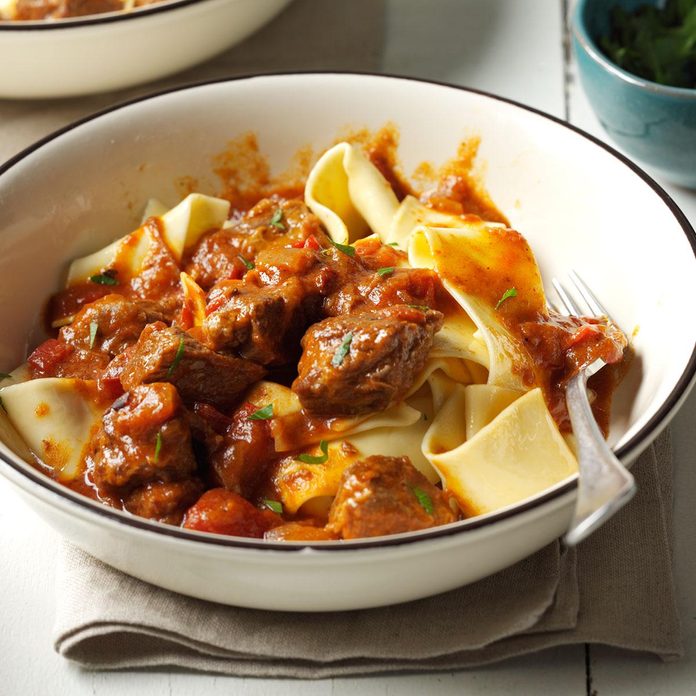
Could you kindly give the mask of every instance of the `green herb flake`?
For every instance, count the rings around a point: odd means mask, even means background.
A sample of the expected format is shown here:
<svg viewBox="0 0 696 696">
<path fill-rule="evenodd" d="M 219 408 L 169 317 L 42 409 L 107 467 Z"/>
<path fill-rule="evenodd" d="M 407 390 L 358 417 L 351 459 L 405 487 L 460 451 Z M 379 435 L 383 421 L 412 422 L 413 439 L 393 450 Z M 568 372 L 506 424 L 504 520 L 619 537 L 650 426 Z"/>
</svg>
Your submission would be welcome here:
<svg viewBox="0 0 696 696">
<path fill-rule="evenodd" d="M 263 502 L 264 506 L 270 510 L 278 514 L 283 514 L 283 507 L 281 502 L 275 500 L 264 498 L 262 502 Z"/>
<path fill-rule="evenodd" d="M 325 463 L 328 459 L 328 442 L 324 440 L 321 440 L 319 445 L 322 455 L 312 455 L 304 453 L 297 456 L 295 459 L 304 463 L 311 464 L 318 464 Z"/>
<path fill-rule="evenodd" d="M 270 403 L 258 410 L 248 416 L 248 420 L 267 420 L 273 417 L 273 405 L 274 404 Z"/>
<path fill-rule="evenodd" d="M 160 430 L 157 434 L 156 438 L 154 455 L 153 459 L 154 463 L 158 463 L 161 450 L 162 446 L 162 434 Z"/>
<path fill-rule="evenodd" d="M 246 259 L 243 255 L 239 254 L 238 257 L 243 264 L 246 268 L 247 270 L 251 270 L 255 268 L 255 264 L 252 262 Z"/>
<path fill-rule="evenodd" d="M 393 273 L 395 269 L 395 267 L 391 266 L 393 267 L 385 267 L 379 268 L 376 272 L 378 275 L 383 276 L 389 275 Z"/>
<path fill-rule="evenodd" d="M 4 381 L 3 380 L 12 378 L 12 375 L 7 373 L 1 372 L 0 373 L 0 381 Z"/>
<path fill-rule="evenodd" d="M 352 332 L 349 332 L 344 335 L 341 343 L 334 355 L 331 362 L 334 367 L 339 367 L 349 352 L 353 337 Z"/>
<path fill-rule="evenodd" d="M 185 349 L 184 346 L 184 337 L 182 336 L 179 342 L 176 353 L 172 362 L 168 369 L 167 374 L 166 373 L 167 378 L 171 378 L 173 374 L 178 366 L 184 354 Z"/>
<path fill-rule="evenodd" d="M 498 310 L 503 303 L 508 299 L 517 296 L 517 290 L 513 287 L 506 290 L 496 304 L 495 309 Z"/>
<path fill-rule="evenodd" d="M 412 487 L 411 489 L 418 502 L 428 515 L 433 515 L 434 507 L 431 499 L 429 495 L 419 487 Z"/>
<path fill-rule="evenodd" d="M 103 273 L 90 276 L 89 279 L 91 282 L 102 285 L 113 286 L 118 285 L 118 280 L 114 277 L 117 272 L 110 270 Z"/>
<path fill-rule="evenodd" d="M 89 336 L 90 340 L 89 345 L 90 350 L 94 348 L 95 342 L 99 327 L 97 321 L 90 321 L 89 330 Z"/>
<path fill-rule="evenodd" d="M 350 257 L 354 257 L 356 252 L 355 246 L 341 244 L 333 241 L 329 240 L 332 245 L 339 250 Z"/>
<path fill-rule="evenodd" d="M 388 243 L 388 246 L 393 246 L 391 247 L 399 248 L 399 244 L 396 242 L 395 242 Z"/>
<path fill-rule="evenodd" d="M 283 221 L 283 213 L 282 209 L 278 208 L 274 213 L 270 221 L 270 225 L 282 230 L 286 230 L 286 226 Z"/>
<path fill-rule="evenodd" d="M 423 312 L 427 312 L 431 310 L 430 306 L 413 304 L 408 304 L 407 306 L 413 309 L 415 309 Z"/>
</svg>

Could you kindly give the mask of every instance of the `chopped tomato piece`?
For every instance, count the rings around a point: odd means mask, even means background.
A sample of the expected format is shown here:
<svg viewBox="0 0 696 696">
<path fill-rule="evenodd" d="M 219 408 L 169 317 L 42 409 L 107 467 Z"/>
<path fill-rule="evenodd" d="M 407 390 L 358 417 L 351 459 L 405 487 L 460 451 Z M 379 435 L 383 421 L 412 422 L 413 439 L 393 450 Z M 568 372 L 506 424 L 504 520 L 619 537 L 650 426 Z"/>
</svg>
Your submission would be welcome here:
<svg viewBox="0 0 696 696">
<path fill-rule="evenodd" d="M 586 340 L 592 338 L 596 338 L 598 334 L 601 334 L 601 330 L 596 326 L 585 324 L 571 335 L 568 341 L 568 347 L 573 346 Z"/>
<path fill-rule="evenodd" d="M 182 524 L 184 528 L 220 534 L 256 538 L 262 538 L 267 531 L 284 523 L 282 518 L 278 515 L 269 510 L 260 510 L 239 495 L 223 488 L 216 488 L 208 491 L 186 512 Z"/>
<path fill-rule="evenodd" d="M 299 240 L 294 242 L 289 246 L 292 248 L 301 249 L 301 248 L 314 250 L 316 251 L 322 248 L 314 234 L 310 234 L 304 239 Z"/>
<path fill-rule="evenodd" d="M 48 339 L 37 347 L 29 357 L 27 361 L 31 370 L 33 378 L 55 376 L 58 366 L 72 353 L 73 348 L 67 344 L 57 339 Z"/>
<path fill-rule="evenodd" d="M 307 238 L 304 243 L 304 249 L 311 249 L 316 251 L 322 248 L 321 247 L 318 241 L 314 235 L 310 234 Z"/>
</svg>

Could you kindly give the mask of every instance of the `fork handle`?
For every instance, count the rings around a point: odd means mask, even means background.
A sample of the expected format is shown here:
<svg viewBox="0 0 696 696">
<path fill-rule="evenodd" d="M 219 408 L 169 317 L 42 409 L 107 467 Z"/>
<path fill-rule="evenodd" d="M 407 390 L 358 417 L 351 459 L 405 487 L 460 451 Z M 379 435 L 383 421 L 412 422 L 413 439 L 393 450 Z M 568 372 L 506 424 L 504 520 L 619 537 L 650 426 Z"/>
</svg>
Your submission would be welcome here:
<svg viewBox="0 0 696 696">
<path fill-rule="evenodd" d="M 579 472 L 578 490 L 574 515 L 570 526 L 564 537 L 565 544 L 572 547 L 584 539 L 612 516 L 632 498 L 636 490 L 636 486 L 633 476 L 614 455 L 604 439 L 594 418 L 588 398 L 586 386 L 587 376 L 582 371 L 566 384 L 566 404 L 577 443 Z"/>
</svg>

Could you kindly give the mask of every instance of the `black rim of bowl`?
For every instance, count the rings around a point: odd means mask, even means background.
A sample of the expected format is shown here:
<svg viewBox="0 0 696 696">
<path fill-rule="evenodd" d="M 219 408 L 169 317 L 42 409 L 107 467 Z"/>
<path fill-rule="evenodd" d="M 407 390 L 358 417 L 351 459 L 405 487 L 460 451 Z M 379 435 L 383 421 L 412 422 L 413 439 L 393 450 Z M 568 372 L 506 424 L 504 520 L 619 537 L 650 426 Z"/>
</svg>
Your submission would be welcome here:
<svg viewBox="0 0 696 696">
<path fill-rule="evenodd" d="M 43 31 L 67 29 L 131 20 L 178 9 L 191 5 L 208 1 L 206 0 L 165 0 L 165 1 L 127 11 L 118 11 L 72 18 L 67 18 L 56 20 L 12 20 L 0 21 L 0 31 Z"/>
<path fill-rule="evenodd" d="M 399 546 L 452 536 L 488 526 L 537 508 L 570 492 L 577 487 L 577 477 L 531 499 L 499 512 L 421 531 L 376 538 L 318 543 L 298 542 L 273 542 L 197 532 L 132 516 L 101 504 L 60 485 L 46 476 L 0 453 L 0 458 L 19 474 L 51 493 L 118 523 L 153 533 L 199 543 L 243 549 L 295 552 L 309 548 L 324 552 L 360 550 L 378 547 Z M 479 90 L 439 81 L 385 73 L 329 70 L 323 71 L 312 70 L 243 75 L 177 86 L 118 103 L 77 120 L 51 133 L 23 150 L 0 166 L 0 177 L 18 163 L 47 143 L 85 123 L 129 106 L 184 90 L 193 90 L 211 85 L 235 82 L 260 78 L 324 75 L 381 78 L 422 83 L 474 94 L 507 104 L 538 115 L 579 135 L 616 158 L 647 184 L 661 198 L 681 227 L 696 259 L 696 233 L 684 214 L 665 190 L 638 166 L 609 145 L 562 119 L 510 99 Z M 640 452 L 685 397 L 696 375 L 696 344 L 685 369 L 670 394 L 657 411 L 629 441 L 616 450 L 615 454 L 620 458 L 629 456 L 636 451 Z"/>
</svg>

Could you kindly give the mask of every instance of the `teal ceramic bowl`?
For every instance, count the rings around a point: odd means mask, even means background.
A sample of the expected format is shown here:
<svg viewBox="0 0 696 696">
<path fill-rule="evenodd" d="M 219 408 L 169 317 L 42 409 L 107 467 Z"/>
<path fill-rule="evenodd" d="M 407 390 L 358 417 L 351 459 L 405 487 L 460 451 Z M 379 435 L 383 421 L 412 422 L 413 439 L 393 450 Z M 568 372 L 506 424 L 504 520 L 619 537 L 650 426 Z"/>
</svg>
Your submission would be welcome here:
<svg viewBox="0 0 696 696">
<path fill-rule="evenodd" d="M 628 10 L 648 3 L 658 4 L 657 0 L 577 0 L 571 19 L 573 45 L 582 85 L 597 116 L 610 137 L 627 153 L 670 181 L 691 188 L 696 188 L 696 89 L 670 87 L 658 84 L 627 72 L 608 59 L 599 48 L 599 38 L 608 33 L 611 8 L 617 4 Z"/>
</svg>

